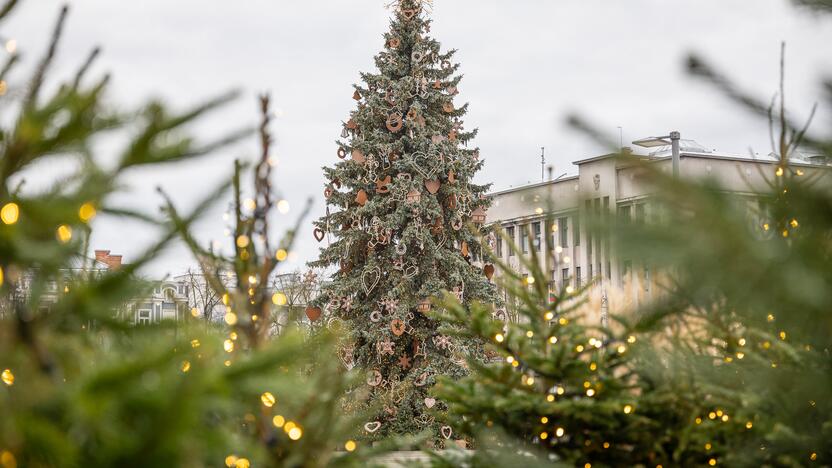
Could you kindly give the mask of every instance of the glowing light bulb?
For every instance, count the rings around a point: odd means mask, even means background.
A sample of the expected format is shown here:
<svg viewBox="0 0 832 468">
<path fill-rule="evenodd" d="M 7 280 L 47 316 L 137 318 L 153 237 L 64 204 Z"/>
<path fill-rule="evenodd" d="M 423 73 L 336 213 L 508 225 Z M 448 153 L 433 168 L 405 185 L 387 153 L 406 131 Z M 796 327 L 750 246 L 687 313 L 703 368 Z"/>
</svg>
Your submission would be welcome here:
<svg viewBox="0 0 832 468">
<path fill-rule="evenodd" d="M 275 259 L 279 261 L 284 261 L 286 260 L 288 256 L 288 252 L 284 249 L 280 249 L 276 252 Z"/>
<path fill-rule="evenodd" d="M 357 446 L 356 442 L 352 440 L 348 440 L 344 445 L 345 450 L 349 452 L 354 452 L 352 451 L 356 450 Z"/>
<path fill-rule="evenodd" d="M 281 415 L 275 415 L 272 421 L 274 426 L 278 428 L 280 428 L 284 426 L 285 422 L 285 418 Z"/>
<path fill-rule="evenodd" d="M 79 217 L 83 222 L 87 223 L 93 219 L 97 215 L 97 211 L 95 207 L 90 201 L 81 205 L 79 209 Z"/>
<path fill-rule="evenodd" d="M 233 341 L 229 339 L 230 340 L 225 340 L 223 344 L 224 350 L 228 353 L 230 353 L 234 351 L 234 343 Z"/>
<path fill-rule="evenodd" d="M 72 237 L 72 231 L 71 227 L 65 224 L 61 224 L 56 231 L 56 236 L 59 242 L 65 244 L 71 241 Z"/>
<path fill-rule="evenodd" d="M 632 413 L 633 409 L 633 406 L 629 404 L 628 404 L 623 407 L 623 411 L 625 414 L 629 414 Z"/>
<path fill-rule="evenodd" d="M 2 380 L 4 384 L 8 386 L 12 386 L 14 384 L 15 378 L 15 377 L 13 373 L 10 369 L 4 369 L 2 373 L 0 373 L 0 380 Z"/>
<path fill-rule="evenodd" d="M 276 403 L 276 399 L 274 395 L 270 392 L 264 392 L 261 396 L 261 401 L 264 406 L 269 407 L 273 407 Z"/>
<path fill-rule="evenodd" d="M 282 214 L 287 214 L 290 210 L 290 205 L 288 201 L 284 199 L 279 201 L 278 200 L 277 207 L 278 211 Z"/>
</svg>

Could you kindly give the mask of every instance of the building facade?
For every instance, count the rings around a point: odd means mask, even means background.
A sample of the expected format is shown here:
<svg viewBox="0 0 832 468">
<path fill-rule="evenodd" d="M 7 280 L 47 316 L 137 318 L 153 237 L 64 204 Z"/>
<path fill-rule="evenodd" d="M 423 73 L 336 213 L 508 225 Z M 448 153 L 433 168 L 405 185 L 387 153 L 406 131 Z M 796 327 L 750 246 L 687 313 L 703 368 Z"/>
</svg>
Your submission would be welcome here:
<svg viewBox="0 0 832 468">
<path fill-rule="evenodd" d="M 614 216 L 620 222 L 644 222 L 658 216 L 658 207 L 651 203 L 652 188 L 647 179 L 644 163 L 657 165 L 659 170 L 670 174 L 672 164 L 668 148 L 650 154 L 624 158 L 615 153 L 574 161 L 578 174 L 491 193 L 492 205 L 488 213 L 489 223 L 500 227 L 516 248 L 498 238 L 494 253 L 521 275 L 527 274 L 519 258 L 534 249 L 539 256 L 541 269 L 547 269 L 550 290 L 581 287 L 588 281 L 594 282 L 589 294 L 588 314 L 595 314 L 603 323 L 607 309 L 622 312 L 633 309 L 653 298 L 657 292 L 655 273 L 646 265 L 622 255 L 614 255 L 608 242 L 592 236 L 586 221 L 597 221 Z M 758 203 L 754 194 L 767 189 L 765 177 L 773 175 L 777 161 L 775 157 L 753 158 L 712 152 L 689 140 L 683 140 L 680 155 L 680 177 L 715 180 L 725 190 L 737 195 L 740 201 L 750 204 Z M 821 183 L 831 184 L 829 167 L 809 161 L 793 161 L 806 172 L 826 171 Z M 754 224 L 754 210 L 748 209 L 749 223 Z M 544 236 L 550 236 L 550 251 L 546 252 L 547 244 Z M 528 240 L 526 232 L 530 232 L 532 239 Z"/>
</svg>

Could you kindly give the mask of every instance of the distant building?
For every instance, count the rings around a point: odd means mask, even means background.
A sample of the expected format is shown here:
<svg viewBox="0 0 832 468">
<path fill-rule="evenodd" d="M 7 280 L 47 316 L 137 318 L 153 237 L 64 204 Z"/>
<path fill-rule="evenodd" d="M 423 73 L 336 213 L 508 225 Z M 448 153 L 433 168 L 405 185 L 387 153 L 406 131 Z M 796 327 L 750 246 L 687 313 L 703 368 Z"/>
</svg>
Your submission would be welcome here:
<svg viewBox="0 0 832 468">
<path fill-rule="evenodd" d="M 164 320 L 182 320 L 188 309 L 187 304 L 188 286 L 185 282 L 164 280 L 148 282 L 149 292 L 145 297 L 126 304 L 119 310 L 114 310 L 113 314 L 133 324 L 140 325 L 158 323 Z M 45 290 L 39 297 L 38 308 L 46 312 L 59 301 L 61 295 L 68 293 L 75 284 L 121 269 L 123 265 L 121 255 L 111 255 L 110 250 L 96 250 L 94 259 L 81 256 L 73 258 L 70 264 L 60 272 L 59 277 L 50 279 L 46 284 Z M 26 272 L 17 284 L 16 298 L 28 301 L 35 272 Z"/>
<path fill-rule="evenodd" d="M 547 255 L 552 262 L 547 272 L 550 290 L 580 286 L 593 279 L 597 285 L 590 294 L 590 302 L 599 319 L 607 307 L 618 312 L 637 306 L 656 295 L 655 276 L 649 265 L 640 263 L 635 259 L 614 255 L 602 239 L 593 238 L 586 228 L 585 220 L 616 216 L 619 222 L 643 222 L 658 214 L 657 207 L 650 203 L 652 190 L 646 180 L 643 166 L 617 158 L 618 154 L 607 154 L 575 161 L 578 174 L 491 193 L 492 206 L 488 214 L 489 224 L 500 226 L 519 248 L 515 251 L 499 239 L 495 246 L 495 254 L 521 274 L 526 274 L 518 258 L 534 249 L 539 253 L 542 269 Z M 761 202 L 754 197 L 755 191 L 767 188 L 762 174 L 772 176 L 777 160 L 771 156 L 758 159 L 712 152 L 689 140 L 681 140 L 680 176 L 684 178 L 712 178 L 751 207 Z M 664 173 L 671 170 L 669 148 L 662 148 L 648 155 L 636 157 L 641 161 L 657 165 Z M 808 173 L 830 168 L 807 158 L 793 163 Z M 759 227 L 762 222 L 754 218 L 754 210 L 748 209 L 748 223 Z M 544 252 L 546 235 L 550 236 L 552 252 Z M 827 174 L 822 182 L 832 186 L 832 177 Z M 525 233 L 527 229 L 532 233 L 532 241 L 528 241 Z M 553 222 L 547 224 L 548 216 Z"/>
</svg>

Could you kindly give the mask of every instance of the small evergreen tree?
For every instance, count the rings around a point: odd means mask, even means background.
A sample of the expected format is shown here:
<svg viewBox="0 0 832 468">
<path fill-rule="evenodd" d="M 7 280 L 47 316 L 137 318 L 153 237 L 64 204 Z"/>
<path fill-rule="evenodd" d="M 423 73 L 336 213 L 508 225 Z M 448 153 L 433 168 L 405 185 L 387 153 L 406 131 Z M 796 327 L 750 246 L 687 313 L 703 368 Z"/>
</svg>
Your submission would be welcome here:
<svg viewBox="0 0 832 468">
<path fill-rule="evenodd" d="M 366 426 L 369 437 L 416 432 L 429 428 L 438 436 L 440 428 L 429 411 L 434 404 L 427 391 L 440 374 L 458 378 L 465 374 L 463 351 L 477 348 L 475 342 L 455 342 L 438 332 L 438 323 L 425 315 L 442 290 L 454 291 L 463 302 L 495 300 L 494 289 L 480 270 L 472 265 L 472 257 L 480 254 L 476 235 L 463 228 L 470 221 L 482 223 L 488 202 L 483 198 L 488 186 L 472 184 L 472 178 L 482 165 L 478 149 L 468 147 L 477 131 L 465 131 L 462 119 L 468 107 L 454 102 L 461 77 L 455 76 L 458 66 L 452 62 L 454 51 L 442 53 L 438 42 L 427 35 L 432 21 L 425 19 L 428 2 L 421 0 L 397 0 L 383 51 L 375 57 L 378 73 L 362 73 L 363 84 L 353 86 L 358 107 L 343 125 L 342 140 L 338 142 L 337 155 L 343 160 L 324 170 L 327 182 L 324 194 L 333 210 L 314 224 L 317 239 L 333 238 L 313 266 L 339 268 L 324 291 L 325 304 L 347 321 L 354 340 L 347 358 L 367 371 L 371 395 L 368 403 L 381 410 Z"/>
</svg>

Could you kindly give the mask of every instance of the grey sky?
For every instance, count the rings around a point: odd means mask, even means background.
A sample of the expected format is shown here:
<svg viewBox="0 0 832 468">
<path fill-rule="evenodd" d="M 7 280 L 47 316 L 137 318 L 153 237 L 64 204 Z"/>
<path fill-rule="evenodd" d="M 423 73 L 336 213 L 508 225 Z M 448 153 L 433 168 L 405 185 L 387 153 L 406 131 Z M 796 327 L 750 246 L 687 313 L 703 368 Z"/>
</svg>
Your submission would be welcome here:
<svg viewBox="0 0 832 468">
<path fill-rule="evenodd" d="M 709 147 L 729 152 L 769 151 L 766 123 L 740 111 L 706 85 L 685 76 L 681 60 L 687 51 L 698 51 L 752 92 L 768 98 L 777 87 L 779 42 L 787 41 L 787 99 L 796 116 L 805 116 L 819 94 L 818 76 L 832 72 L 832 19 L 823 20 L 782 0 L 435 0 L 433 35 L 447 48 L 457 48 L 462 68 L 461 98 L 471 103 L 466 126 L 481 128 L 477 142 L 487 163 L 478 181 L 494 183 L 495 190 L 540 179 L 539 148 L 544 145 L 557 174 L 574 171 L 569 162 L 599 153 L 601 147 L 562 125 L 565 114 L 576 109 L 613 136 L 622 125 L 626 141 L 675 129 Z M 112 92 L 115 101 L 133 106 L 150 96 L 161 96 L 180 107 L 234 87 L 245 92 L 242 99 L 206 120 L 195 130 L 206 138 L 256 121 L 256 92 L 270 90 L 280 115 L 273 126 L 280 160 L 274 182 L 295 209 L 310 195 L 315 198 L 315 216 L 323 212 L 321 165 L 333 164 L 341 121 L 353 107 L 351 86 L 360 71 L 373 69 L 372 57 L 384 45 L 381 36 L 388 26 L 387 0 L 328 0 L 306 1 L 251 0 L 232 2 L 201 0 L 74 0 L 55 73 L 67 77 L 95 44 L 105 48 L 95 71 L 114 73 Z M 159 200 L 153 188 L 161 184 L 185 207 L 229 175 L 233 157 L 253 157 L 257 152 L 255 138 L 215 157 L 131 175 L 131 195 L 122 201 L 154 210 Z M 54 0 L 28 0 L 1 33 L 14 38 L 31 63 L 42 52 L 60 3 Z M 99 218 L 93 246 L 124 254 L 127 261 L 153 239 L 154 233 L 140 225 Z M 178 273 L 193 262 L 180 245 L 153 266 L 150 274 Z M 222 205 L 197 230 L 201 239 L 223 239 Z M 317 247 L 309 228 L 299 236 L 297 266 L 316 255 Z M 825 109 L 814 126 L 829 128 L 831 114 Z M 298 211 L 294 209 L 279 220 L 286 225 Z"/>
</svg>

